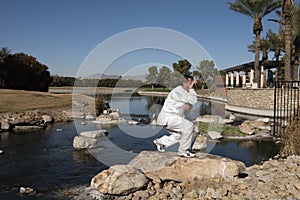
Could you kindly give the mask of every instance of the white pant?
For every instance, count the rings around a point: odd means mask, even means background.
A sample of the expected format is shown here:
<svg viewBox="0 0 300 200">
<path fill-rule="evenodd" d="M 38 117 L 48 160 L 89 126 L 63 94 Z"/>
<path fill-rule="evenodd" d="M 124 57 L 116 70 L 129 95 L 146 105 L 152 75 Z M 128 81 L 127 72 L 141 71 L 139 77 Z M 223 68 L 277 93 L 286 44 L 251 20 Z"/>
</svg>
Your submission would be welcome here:
<svg viewBox="0 0 300 200">
<path fill-rule="evenodd" d="M 169 147 L 179 142 L 179 145 L 178 152 L 184 152 L 190 148 L 192 143 L 193 133 L 193 123 L 190 121 L 178 116 L 173 116 L 168 119 L 167 126 L 166 128 L 172 130 L 176 131 L 178 133 L 170 132 L 171 135 L 167 136 L 165 135 L 158 139 L 158 142 L 162 144 L 166 147 Z"/>
</svg>

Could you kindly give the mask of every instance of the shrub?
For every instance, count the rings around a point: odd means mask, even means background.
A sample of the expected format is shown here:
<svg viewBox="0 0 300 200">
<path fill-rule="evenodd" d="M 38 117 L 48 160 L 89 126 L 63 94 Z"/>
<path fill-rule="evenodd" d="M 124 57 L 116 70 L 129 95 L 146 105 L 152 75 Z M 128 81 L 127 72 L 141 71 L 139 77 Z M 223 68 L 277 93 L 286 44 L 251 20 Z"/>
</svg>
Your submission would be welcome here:
<svg viewBox="0 0 300 200">
<path fill-rule="evenodd" d="M 97 116 L 101 114 L 106 108 L 106 102 L 105 98 L 101 95 L 96 95 L 95 98 L 95 108 L 96 114 Z"/>
<path fill-rule="evenodd" d="M 299 117 L 295 117 L 291 124 L 288 125 L 285 132 L 284 145 L 280 152 L 281 155 L 300 155 L 300 117 L 298 116 Z"/>
</svg>

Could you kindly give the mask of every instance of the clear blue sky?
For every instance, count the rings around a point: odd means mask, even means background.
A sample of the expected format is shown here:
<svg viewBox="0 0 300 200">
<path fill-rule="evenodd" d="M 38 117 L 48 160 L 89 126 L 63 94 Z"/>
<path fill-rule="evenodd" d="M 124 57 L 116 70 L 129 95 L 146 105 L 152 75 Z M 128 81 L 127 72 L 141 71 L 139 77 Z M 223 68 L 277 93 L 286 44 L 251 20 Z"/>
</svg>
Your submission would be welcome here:
<svg viewBox="0 0 300 200">
<path fill-rule="evenodd" d="M 254 54 L 247 51 L 247 45 L 252 43 L 253 38 L 252 29 L 253 21 L 247 17 L 229 10 L 227 2 L 232 0 L 148 0 L 51 0 L 1 0 L 0 15 L 1 22 L 0 47 L 8 47 L 13 53 L 22 52 L 34 56 L 42 63 L 47 65 L 51 73 L 66 76 L 75 76 L 83 61 L 96 46 L 114 35 L 131 29 L 145 27 L 159 27 L 174 30 L 184 34 L 196 41 L 207 51 L 219 69 L 226 68 L 254 60 Z M 164 52 L 156 57 L 154 51 L 139 52 L 134 56 L 123 56 L 109 67 L 108 73 L 120 75 L 127 73 L 135 66 L 150 63 L 164 63 L 170 66 L 179 58 Z M 263 36 L 270 27 L 273 31 L 277 31 L 278 25 L 266 20 L 275 16 L 269 15 L 263 21 L 264 30 L 262 34 Z M 141 60 L 135 63 L 137 59 Z"/>
</svg>

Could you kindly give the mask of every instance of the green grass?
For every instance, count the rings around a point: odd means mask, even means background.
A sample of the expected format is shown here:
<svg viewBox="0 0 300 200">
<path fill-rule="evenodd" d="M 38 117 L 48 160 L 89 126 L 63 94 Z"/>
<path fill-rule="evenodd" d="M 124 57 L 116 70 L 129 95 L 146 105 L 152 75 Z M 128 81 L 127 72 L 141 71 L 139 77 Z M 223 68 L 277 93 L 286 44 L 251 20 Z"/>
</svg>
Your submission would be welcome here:
<svg viewBox="0 0 300 200">
<path fill-rule="evenodd" d="M 209 130 L 210 131 L 216 131 L 220 133 L 224 136 L 245 136 L 245 134 L 241 133 L 238 129 L 238 127 L 229 125 L 228 124 L 210 123 L 205 123 L 201 122 L 198 124 L 198 128 L 201 133 L 203 133 L 207 134 Z"/>
</svg>

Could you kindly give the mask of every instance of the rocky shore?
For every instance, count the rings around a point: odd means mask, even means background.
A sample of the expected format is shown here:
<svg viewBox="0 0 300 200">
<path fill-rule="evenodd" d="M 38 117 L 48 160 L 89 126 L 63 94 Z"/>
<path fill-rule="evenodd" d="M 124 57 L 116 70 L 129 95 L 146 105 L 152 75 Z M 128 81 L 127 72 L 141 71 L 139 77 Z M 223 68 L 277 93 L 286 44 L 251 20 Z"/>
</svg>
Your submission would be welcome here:
<svg viewBox="0 0 300 200">
<path fill-rule="evenodd" d="M 79 187 L 65 192 L 69 198 L 87 200 L 97 199 L 102 200 L 107 199 L 116 200 L 143 199 L 141 200 L 174 199 L 182 200 L 203 199 L 300 199 L 300 156 L 290 156 L 286 158 L 277 158 L 266 161 L 260 165 L 254 165 L 246 168 L 242 163 L 221 157 L 198 153 L 196 158 L 185 158 L 179 157 L 171 153 L 170 154 L 154 152 L 141 152 L 136 158 L 127 165 L 117 165 L 103 171 L 94 177 L 91 181 L 91 185 L 87 188 Z"/>
</svg>

